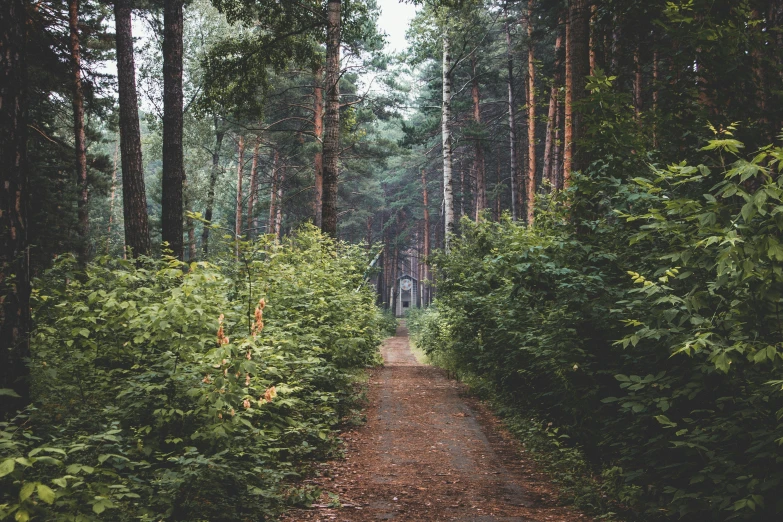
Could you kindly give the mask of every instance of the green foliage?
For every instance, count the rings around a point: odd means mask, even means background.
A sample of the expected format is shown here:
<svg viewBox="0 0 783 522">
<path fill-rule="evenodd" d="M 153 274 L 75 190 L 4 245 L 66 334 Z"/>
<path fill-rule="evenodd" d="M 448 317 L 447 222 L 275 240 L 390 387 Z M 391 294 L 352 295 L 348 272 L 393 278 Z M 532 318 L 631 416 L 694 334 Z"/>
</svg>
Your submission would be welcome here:
<svg viewBox="0 0 783 522">
<path fill-rule="evenodd" d="M 70 257 L 63 259 L 37 283 L 32 363 L 35 401 L 24 416 L 0 428 L 0 518 L 59 520 L 222 520 L 267 519 L 287 504 L 305 502 L 318 493 L 293 485 L 313 460 L 326 458 L 339 448 L 332 431 L 352 406 L 354 374 L 376 360 L 383 325 L 371 290 L 362 284 L 366 261 L 361 249 L 331 242 L 310 226 L 277 245 L 266 237 L 240 246 L 240 263 L 230 258 L 186 265 L 174 260 L 133 262 L 103 257 L 78 274 Z"/>
<path fill-rule="evenodd" d="M 742 148 L 729 126 L 699 151 L 697 167 L 686 161 L 664 168 L 647 166 L 650 175 L 627 179 L 639 163 L 629 146 L 635 138 L 620 136 L 616 155 L 596 149 L 596 160 L 575 179 L 568 206 L 543 200 L 535 229 L 523 228 L 507 220 L 498 223 L 462 221 L 463 237 L 455 240 L 451 253 L 432 256 L 439 275 L 437 306 L 411 323 L 417 344 L 460 375 L 487 388 L 508 410 L 552 422 L 568 446 L 578 445 L 596 473 L 603 468 L 603 491 L 614 499 L 614 507 L 595 505 L 596 512 L 624 505 L 635 521 L 683 517 L 689 520 L 772 520 L 783 511 L 778 493 L 783 483 L 781 370 L 783 366 L 783 333 L 779 311 L 783 305 L 783 204 L 782 149 L 768 146 L 747 160 L 740 155 Z M 612 117 L 622 127 L 627 118 Z"/>
</svg>

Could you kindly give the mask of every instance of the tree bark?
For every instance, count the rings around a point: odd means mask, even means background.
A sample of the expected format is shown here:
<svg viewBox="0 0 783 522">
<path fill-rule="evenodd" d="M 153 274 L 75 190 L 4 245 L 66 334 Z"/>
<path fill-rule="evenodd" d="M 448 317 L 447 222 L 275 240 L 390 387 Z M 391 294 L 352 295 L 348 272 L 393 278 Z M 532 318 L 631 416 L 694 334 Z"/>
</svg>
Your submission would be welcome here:
<svg viewBox="0 0 783 522">
<path fill-rule="evenodd" d="M 547 121 L 544 155 L 544 162 L 542 178 L 548 180 L 552 190 L 556 190 L 556 175 L 552 174 L 556 171 L 553 168 L 553 153 L 556 149 L 556 143 L 554 143 L 554 136 L 556 129 L 556 122 L 558 106 L 558 89 L 562 78 L 560 72 L 561 63 L 560 56 L 562 45 L 562 35 L 558 29 L 555 45 L 555 57 L 553 81 L 550 93 Z"/>
<path fill-rule="evenodd" d="M 444 34 L 443 42 L 442 77 L 443 81 L 442 94 L 442 149 L 444 192 L 444 232 L 445 250 L 448 251 L 450 246 L 450 237 L 454 232 L 454 213 L 452 159 L 451 116 L 451 67 L 450 44 L 448 36 Z"/>
<path fill-rule="evenodd" d="M 183 260 L 183 199 L 184 165 L 182 136 L 183 135 L 183 0 L 164 0 L 163 76 L 164 89 L 163 98 L 164 112 L 163 116 L 162 191 L 162 240 L 167 243 L 174 257 Z"/>
<path fill-rule="evenodd" d="M 86 141 L 84 123 L 84 96 L 81 77 L 81 61 L 79 27 L 79 0 L 69 0 L 70 57 L 73 79 L 72 107 L 74 124 L 73 128 L 76 172 L 78 192 L 78 223 L 79 245 L 78 256 L 81 263 L 86 263 L 89 257 L 89 228 Z"/>
<path fill-rule="evenodd" d="M 26 30 L 28 17 L 25 0 L 5 0 L 0 7 L 0 108 L 0 215 L 0 388 L 12 389 L 19 397 L 4 396 L 0 402 L 0 420 L 6 420 L 28 403 L 30 393 L 28 360 L 30 356 L 29 333 L 31 328 L 30 299 L 31 290 L 30 279 L 28 231 L 28 188 L 26 139 L 27 107 Z"/>
<path fill-rule="evenodd" d="M 583 98 L 585 93 L 584 80 L 589 73 L 589 13 L 587 0 L 571 0 L 569 7 L 569 14 L 566 29 L 566 90 L 565 113 L 565 135 L 563 177 L 563 182 L 565 189 L 570 185 L 571 173 L 582 168 L 582 161 L 575 144 L 581 136 L 581 118 L 578 112 L 574 110 L 574 105 Z"/>
<path fill-rule="evenodd" d="M 534 223 L 534 210 L 536 189 L 535 185 L 536 169 L 536 134 L 535 130 L 536 124 L 535 76 L 535 58 L 533 42 L 532 14 L 533 6 L 533 0 L 528 0 L 527 26 L 528 40 L 528 81 L 527 96 L 528 118 L 528 164 L 526 184 L 526 208 L 527 226 L 532 227 Z"/>
<path fill-rule="evenodd" d="M 150 254 L 150 240 L 139 122 L 134 59 L 130 0 L 115 0 L 115 9 L 117 65 L 121 162 L 123 194 L 123 211 L 125 234 L 125 242 L 132 256 L 146 256 Z"/>
<path fill-rule="evenodd" d="M 114 205 L 116 193 L 116 181 L 118 169 L 118 162 L 119 144 L 118 141 L 115 145 L 112 180 L 111 185 L 110 198 L 109 215 L 107 231 L 107 244 L 106 253 L 108 256 L 109 251 L 113 221 L 114 209 Z"/>
<path fill-rule="evenodd" d="M 204 225 L 202 233 L 202 249 L 204 257 L 207 257 L 209 250 L 209 239 L 210 231 L 209 224 L 212 220 L 215 197 L 215 190 L 220 171 L 220 166 L 219 166 L 222 143 L 224 136 L 224 132 L 219 126 L 219 120 L 217 116 L 214 118 L 215 132 L 215 148 L 212 153 L 212 165 L 209 182 L 206 207 L 204 215 L 204 218 L 208 223 Z"/>
<path fill-rule="evenodd" d="M 637 41 L 634 51 L 634 82 L 633 86 L 634 94 L 634 112 L 637 122 L 641 122 L 641 114 L 643 101 L 642 98 L 642 72 L 640 50 L 639 42 Z"/>
<path fill-rule="evenodd" d="M 482 140 L 475 138 L 475 161 L 476 183 L 476 198 L 475 219 L 478 221 L 483 210 L 487 207 L 486 192 L 486 177 L 484 151 Z M 472 74 L 472 86 L 471 91 L 473 103 L 473 117 L 478 131 L 481 127 L 481 120 L 480 99 L 479 84 L 476 71 L 476 60 L 475 55 L 471 58 Z"/>
<path fill-rule="evenodd" d="M 244 137 L 240 135 L 238 141 L 237 181 L 236 209 L 235 216 L 235 244 L 236 254 L 238 257 L 239 251 L 239 243 L 241 236 L 242 214 L 243 188 L 244 152 L 245 145 L 244 142 Z"/>
<path fill-rule="evenodd" d="M 278 180 L 278 172 L 279 152 L 275 149 L 273 154 L 272 177 L 270 188 L 270 200 L 269 217 L 267 227 L 267 233 L 270 234 L 274 233 L 275 226 L 276 212 L 275 208 L 276 204 L 276 199 Z"/>
<path fill-rule="evenodd" d="M 319 67 L 315 73 L 314 82 L 314 135 L 321 146 L 323 142 L 323 118 L 324 114 L 323 95 L 323 68 Z M 315 211 L 315 224 L 318 228 L 322 228 L 323 196 L 323 157 L 322 150 L 318 150 L 315 155 L 314 161 L 315 179 L 315 199 L 314 203 Z"/>
<path fill-rule="evenodd" d="M 510 176 L 511 198 L 511 206 L 512 220 L 516 221 L 518 217 L 518 211 L 517 204 L 519 187 L 518 183 L 515 118 L 515 112 L 513 86 L 513 60 L 512 47 L 509 23 L 505 22 L 505 32 L 507 47 L 507 80 L 508 102 L 509 139 L 510 155 Z"/>
<path fill-rule="evenodd" d="M 247 233 L 248 239 L 252 238 L 254 232 L 254 205 L 257 199 L 258 183 L 258 178 L 257 174 L 258 166 L 260 142 L 260 138 L 256 137 L 254 145 L 251 167 L 251 173 L 250 188 L 248 197 L 247 220 Z"/>
<path fill-rule="evenodd" d="M 424 279 L 428 279 L 429 275 L 428 258 L 430 254 L 430 217 L 428 205 L 429 205 L 427 185 L 426 174 L 423 168 L 421 172 L 423 203 L 423 218 L 424 222 L 423 227 L 423 254 L 425 258 L 425 263 L 423 267 L 423 271 Z M 422 286 L 422 294 L 427 293 L 426 299 L 422 302 L 429 304 L 429 286 Z"/>
<path fill-rule="evenodd" d="M 281 237 L 282 217 L 283 185 L 285 178 L 285 164 L 278 168 L 276 200 L 276 205 L 275 222 L 274 231 L 275 239 L 279 241 Z"/>
<path fill-rule="evenodd" d="M 324 122 L 323 161 L 323 182 L 322 231 L 332 237 L 337 238 L 337 225 L 338 173 L 339 139 L 339 111 L 340 93 L 339 89 L 340 69 L 341 15 L 341 0 L 328 0 L 326 53 L 327 57 L 326 70 L 326 108 Z"/>
</svg>

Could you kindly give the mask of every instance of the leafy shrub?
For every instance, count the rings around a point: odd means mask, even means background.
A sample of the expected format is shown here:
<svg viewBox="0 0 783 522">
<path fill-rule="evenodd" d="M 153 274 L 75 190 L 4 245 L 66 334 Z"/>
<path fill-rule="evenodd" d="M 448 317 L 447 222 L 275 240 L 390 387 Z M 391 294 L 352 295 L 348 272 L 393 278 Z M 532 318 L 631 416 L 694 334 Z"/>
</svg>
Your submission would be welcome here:
<svg viewBox="0 0 783 522">
<path fill-rule="evenodd" d="M 603 468 L 607 491 L 636 511 L 634 519 L 682 518 L 689 520 L 773 520 L 783 511 L 779 492 L 783 486 L 781 370 L 783 366 L 783 334 L 780 311 L 783 306 L 783 177 L 779 175 L 783 150 L 769 146 L 750 159 L 743 159 L 729 128 L 717 134 L 701 152 L 698 167 L 684 162 L 664 168 L 652 167 L 649 176 L 627 179 L 611 175 L 634 166 L 632 162 L 606 163 L 606 152 L 584 173 L 575 177 L 570 205 L 544 201 L 534 229 L 523 228 L 507 220 L 496 223 L 462 221 L 463 236 L 454 240 L 451 252 L 434 255 L 438 276 L 438 304 L 411 324 L 418 345 L 442 359 L 444 365 L 490 389 L 508 408 L 549 421 L 584 451 L 596 471 Z"/>
<path fill-rule="evenodd" d="M 104 257 L 78 273 L 71 259 L 63 259 L 37 284 L 32 363 L 35 401 L 24 416 L 0 427 L 0 518 L 88 520 L 104 515 L 112 520 L 260 520 L 277 514 L 286 504 L 310 499 L 316 493 L 293 485 L 313 460 L 325 458 L 338 448 L 332 430 L 351 406 L 354 372 L 376 361 L 383 325 L 371 290 L 361 283 L 365 260 L 360 249 L 332 242 L 310 227 L 277 245 L 265 238 L 241 246 L 240 263 L 231 258 L 185 265 L 175 260 L 131 262 Z"/>
</svg>

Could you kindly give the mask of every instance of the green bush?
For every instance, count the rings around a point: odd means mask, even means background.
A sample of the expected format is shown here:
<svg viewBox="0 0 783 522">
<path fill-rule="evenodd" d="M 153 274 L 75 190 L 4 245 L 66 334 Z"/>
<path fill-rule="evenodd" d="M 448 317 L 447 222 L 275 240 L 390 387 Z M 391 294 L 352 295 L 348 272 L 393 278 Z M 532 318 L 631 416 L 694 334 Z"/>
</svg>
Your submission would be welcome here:
<svg viewBox="0 0 783 522">
<path fill-rule="evenodd" d="M 277 514 L 287 504 L 305 501 L 317 493 L 294 485 L 314 460 L 326 458 L 338 448 L 333 429 L 352 405 L 354 373 L 377 360 L 383 324 L 371 290 L 361 283 L 366 261 L 360 249 L 332 242 L 310 227 L 277 245 L 266 238 L 240 246 L 240 264 L 231 258 L 185 265 L 175 260 L 131 262 L 104 257 L 79 272 L 71 259 L 63 259 L 35 285 L 35 331 L 32 340 L 34 401 L 24 416 L 0 427 L 0 519 L 89 520 L 102 517 L 113 520 L 262 520 Z"/>
<path fill-rule="evenodd" d="M 783 456 L 782 331 L 783 287 L 783 176 L 779 176 L 783 149 L 769 147 L 747 160 L 740 155 L 741 144 L 732 139 L 728 128 L 697 153 L 702 162 L 694 167 L 685 162 L 667 167 L 647 167 L 648 176 L 626 179 L 609 175 L 635 167 L 633 162 L 595 160 L 575 181 L 566 206 L 557 201 L 541 201 L 536 228 L 529 229 L 505 220 L 498 223 L 462 221 L 462 237 L 455 238 L 450 253 L 433 255 L 438 274 L 437 306 L 411 323 L 418 346 L 441 358 L 445 366 L 492 389 L 497 398 L 515 411 L 550 421 L 581 448 L 597 473 L 602 469 L 616 499 L 635 511 L 634 519 L 741 520 L 773 520 L 783 512 Z"/>
</svg>

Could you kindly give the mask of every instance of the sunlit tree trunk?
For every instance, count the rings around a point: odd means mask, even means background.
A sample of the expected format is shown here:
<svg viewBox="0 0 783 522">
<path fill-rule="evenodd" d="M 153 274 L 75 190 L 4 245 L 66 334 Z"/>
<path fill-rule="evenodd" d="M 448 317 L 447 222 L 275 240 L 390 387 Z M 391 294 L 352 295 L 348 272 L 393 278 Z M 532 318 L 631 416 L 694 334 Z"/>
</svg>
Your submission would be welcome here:
<svg viewBox="0 0 783 522">
<path fill-rule="evenodd" d="M 31 326 L 30 301 L 31 294 L 27 211 L 28 207 L 28 190 L 26 136 L 27 111 L 26 88 L 26 52 L 27 2 L 23 0 L 4 0 L 0 6 L 0 103 L 0 388 L 12 389 L 19 397 L 3 396 L 0 402 L 0 420 L 5 420 L 27 404 L 30 390 L 28 360 L 30 355 L 29 334 Z"/>
<path fill-rule="evenodd" d="M 444 216 L 445 238 L 445 250 L 449 250 L 450 235 L 454 233 L 454 212 L 453 189 L 452 154 L 451 119 L 451 66 L 450 44 L 448 36 L 443 35 L 443 44 L 442 75 L 443 80 L 442 95 L 442 148 L 444 195 Z"/>
<path fill-rule="evenodd" d="M 134 59 L 130 0 L 115 0 L 116 44 L 120 139 L 123 197 L 123 210 L 125 234 L 125 242 L 132 256 L 150 255 L 150 241 L 139 122 Z"/>
<path fill-rule="evenodd" d="M 162 208 L 161 222 L 162 230 L 162 240 L 167 243 L 174 256 L 179 259 L 183 259 L 183 192 L 184 176 L 183 137 L 183 0 L 164 0 L 164 35 L 162 47 L 163 55 L 163 103 Z"/>
<path fill-rule="evenodd" d="M 78 192 L 78 213 L 79 255 L 80 262 L 85 263 L 89 256 L 89 238 L 88 191 L 87 172 L 86 141 L 84 123 L 84 96 L 81 75 L 81 57 L 79 27 L 79 0 L 69 0 L 70 58 L 73 78 L 72 97 L 74 145 Z"/>
<path fill-rule="evenodd" d="M 218 178 L 221 170 L 219 166 L 222 143 L 224 136 L 224 132 L 219 126 L 219 120 L 217 116 L 214 117 L 215 135 L 215 147 L 212 153 L 212 164 L 210 174 L 206 206 L 204 217 L 206 221 L 211 223 L 215 198 L 215 190 Z M 202 249 L 204 257 L 208 256 L 210 227 L 205 224 L 202 233 Z"/>
<path fill-rule="evenodd" d="M 511 213 L 512 215 L 512 220 L 516 221 L 518 217 L 518 210 L 517 205 L 519 188 L 518 183 L 517 161 L 516 138 L 515 109 L 513 87 L 513 58 L 511 37 L 509 24 L 507 21 L 504 26 L 507 46 L 507 72 L 508 110 L 509 136 L 510 160 Z"/>
<path fill-rule="evenodd" d="M 323 164 L 322 231 L 332 237 L 337 237 L 338 169 L 339 143 L 339 111 L 340 93 L 339 89 L 340 67 L 341 19 L 341 0 L 328 0 L 327 8 L 326 77 L 326 108 L 324 121 Z"/>
</svg>

